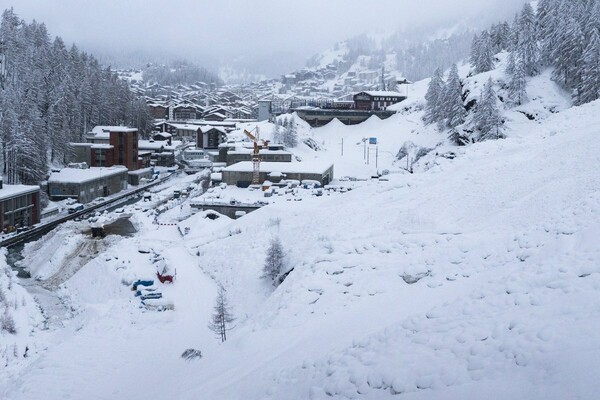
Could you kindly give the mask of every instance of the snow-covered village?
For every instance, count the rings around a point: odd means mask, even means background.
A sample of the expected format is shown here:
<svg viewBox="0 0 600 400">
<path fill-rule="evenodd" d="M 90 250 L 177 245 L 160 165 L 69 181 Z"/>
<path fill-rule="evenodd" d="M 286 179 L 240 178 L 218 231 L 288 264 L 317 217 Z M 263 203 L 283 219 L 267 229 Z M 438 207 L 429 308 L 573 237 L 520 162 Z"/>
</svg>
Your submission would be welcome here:
<svg viewBox="0 0 600 400">
<path fill-rule="evenodd" d="M 423 0 L 383 0 L 371 5 L 352 1 L 256 2 L 138 1 L 0 0 L 0 400 L 108 399 L 313 400 L 324 399 L 453 399 L 594 400 L 600 396 L 600 0 Z"/>
</svg>

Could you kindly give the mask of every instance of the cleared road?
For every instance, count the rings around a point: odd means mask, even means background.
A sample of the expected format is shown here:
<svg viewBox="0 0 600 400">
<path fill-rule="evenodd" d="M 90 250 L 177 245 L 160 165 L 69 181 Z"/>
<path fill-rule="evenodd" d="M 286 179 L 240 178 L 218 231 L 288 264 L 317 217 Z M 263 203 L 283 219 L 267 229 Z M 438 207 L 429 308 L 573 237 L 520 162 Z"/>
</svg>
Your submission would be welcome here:
<svg viewBox="0 0 600 400">
<path fill-rule="evenodd" d="M 59 225 L 65 222 L 76 218 L 81 217 L 118 202 L 125 198 L 138 196 L 152 187 L 163 183 L 169 179 L 174 174 L 172 173 L 165 177 L 131 191 L 119 195 L 102 203 L 90 205 L 83 210 L 58 218 L 48 222 L 35 225 L 32 229 L 4 238 L 0 242 L 0 247 L 8 247 L 34 239 L 50 231 Z"/>
</svg>

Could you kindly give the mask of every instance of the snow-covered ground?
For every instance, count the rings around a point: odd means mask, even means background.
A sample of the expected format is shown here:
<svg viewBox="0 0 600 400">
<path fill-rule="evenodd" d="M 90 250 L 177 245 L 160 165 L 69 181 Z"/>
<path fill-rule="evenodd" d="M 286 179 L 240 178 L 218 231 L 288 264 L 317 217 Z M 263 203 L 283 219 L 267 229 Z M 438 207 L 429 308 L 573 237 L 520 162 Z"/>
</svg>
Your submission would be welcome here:
<svg viewBox="0 0 600 400">
<path fill-rule="evenodd" d="M 125 208 L 138 232 L 130 236 L 92 239 L 66 224 L 59 252 L 26 250 L 26 260 L 43 280 L 50 275 L 50 262 L 63 263 L 79 243 L 97 240 L 97 253 L 55 292 L 57 301 L 68 311 L 63 322 L 43 331 L 35 317 L 17 337 L 0 331 L 0 339 L 25 338 L 31 350 L 28 358 L 0 375 L 0 399 L 52 399 L 65 398 L 120 399 L 174 398 L 179 399 L 261 399 L 390 398 L 421 399 L 594 399 L 600 388 L 596 373 L 600 367 L 600 247 L 597 239 L 600 232 L 600 141 L 600 101 L 574 109 L 546 73 L 530 81 L 529 103 L 514 111 L 506 111 L 508 138 L 459 148 L 447 146 L 442 135 L 421 123 L 421 95 L 403 105 L 401 113 L 385 121 L 372 120 L 348 128 L 335 122 L 314 131 L 297 121 L 301 139 L 311 138 L 323 148 L 317 152 L 302 144 L 294 150 L 295 162 L 325 159 L 335 162 L 335 176 L 369 177 L 379 170 L 390 169 L 389 180 L 356 181 L 354 190 L 335 196 L 307 196 L 301 201 L 279 201 L 234 221 L 224 216 L 212 220 L 205 211 L 191 215 L 188 199 L 168 200 L 174 190 L 194 185 L 193 178 L 181 177 L 152 193 L 153 202 Z M 128 285 L 134 280 L 153 278 L 157 264 L 177 273 L 173 285 L 154 283 L 175 310 L 160 312 L 144 310 Z M 237 321 L 222 345 L 207 328 L 218 285 L 225 287 Z M 277 289 L 261 277 L 267 248 L 272 237 L 281 239 L 291 272 Z M 434 150 L 415 164 L 415 174 L 406 173 L 393 157 L 407 140 Z M 365 165 L 363 137 L 378 137 L 379 166 Z M 186 362 L 179 355 L 189 347 L 202 350 L 203 358 Z M 477 75 L 465 81 L 473 96 L 488 77 Z M 272 126 L 261 122 L 261 134 L 268 138 Z M 419 81 L 412 90 L 423 93 L 428 83 Z M 48 235 L 42 246 L 60 247 Z M 454 159 L 439 156 L 450 149 L 457 155 Z M 489 74 L 499 82 L 503 75 L 497 71 Z"/>
</svg>

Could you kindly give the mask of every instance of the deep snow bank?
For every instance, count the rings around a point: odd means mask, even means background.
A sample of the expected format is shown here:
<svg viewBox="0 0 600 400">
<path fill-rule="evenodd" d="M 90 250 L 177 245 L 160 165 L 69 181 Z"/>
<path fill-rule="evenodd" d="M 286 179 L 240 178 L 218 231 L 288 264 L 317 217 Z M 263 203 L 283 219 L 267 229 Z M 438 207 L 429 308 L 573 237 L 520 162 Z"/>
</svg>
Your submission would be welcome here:
<svg viewBox="0 0 600 400">
<path fill-rule="evenodd" d="M 205 258 L 203 267 L 228 287 L 238 312 L 245 317 L 230 340 L 198 370 L 199 384 L 186 384 L 185 399 L 202 393 L 217 398 L 382 398 L 403 392 L 413 398 L 500 395 L 521 398 L 589 398 L 598 388 L 597 379 L 584 371 L 599 367 L 600 342 L 595 334 L 600 314 L 597 292 L 600 287 L 600 248 L 594 244 L 600 230 L 600 175 L 596 170 L 600 163 L 599 120 L 600 101 L 550 116 L 543 122 L 522 126 L 512 139 L 477 144 L 462 150 L 455 160 L 442 159 L 424 174 L 394 176 L 390 182 L 374 183 L 339 198 L 262 209 L 237 222 L 238 234 L 199 245 L 198 250 Z M 260 278 L 268 237 L 279 235 L 295 269 L 274 293 Z"/>
</svg>

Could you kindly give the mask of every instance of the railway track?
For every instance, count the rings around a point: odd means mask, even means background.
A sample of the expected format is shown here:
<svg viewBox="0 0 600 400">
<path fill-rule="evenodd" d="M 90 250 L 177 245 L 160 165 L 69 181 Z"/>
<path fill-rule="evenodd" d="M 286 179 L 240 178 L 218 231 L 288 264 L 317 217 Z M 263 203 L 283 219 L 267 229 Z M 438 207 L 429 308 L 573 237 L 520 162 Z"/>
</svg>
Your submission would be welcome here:
<svg viewBox="0 0 600 400">
<path fill-rule="evenodd" d="M 105 202 L 88 206 L 83 210 L 61 217 L 45 223 L 38 224 L 31 229 L 27 231 L 16 234 L 0 240 L 0 247 L 10 247 L 23 242 L 26 242 L 39 237 L 49 232 L 59 225 L 65 222 L 79 217 L 83 217 L 100 209 L 108 207 L 125 199 L 138 197 L 150 188 L 161 184 L 167 181 L 174 174 L 169 174 L 168 176 L 123 194 L 117 196 Z"/>
</svg>

